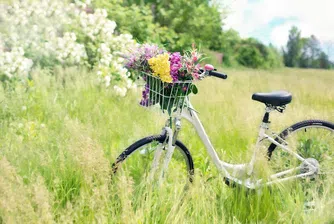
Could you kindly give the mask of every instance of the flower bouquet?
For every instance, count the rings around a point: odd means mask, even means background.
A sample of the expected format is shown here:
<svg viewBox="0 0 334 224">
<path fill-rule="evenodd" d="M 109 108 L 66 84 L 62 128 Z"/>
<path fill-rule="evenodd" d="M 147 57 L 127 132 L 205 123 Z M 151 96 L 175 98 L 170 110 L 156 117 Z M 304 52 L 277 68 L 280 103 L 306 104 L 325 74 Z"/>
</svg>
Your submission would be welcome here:
<svg viewBox="0 0 334 224">
<path fill-rule="evenodd" d="M 186 97 L 191 93 L 197 94 L 197 89 L 193 82 L 193 80 L 199 79 L 200 67 L 200 56 L 193 44 L 191 51 L 185 52 L 183 56 L 178 52 L 171 53 L 155 45 L 143 44 L 132 51 L 130 55 L 126 57 L 126 62 L 125 67 L 130 71 L 133 76 L 142 78 L 145 82 L 145 86 L 142 95 L 141 105 L 146 107 L 159 104 L 162 111 L 167 111 L 171 116 L 171 113 L 186 106 Z"/>
</svg>

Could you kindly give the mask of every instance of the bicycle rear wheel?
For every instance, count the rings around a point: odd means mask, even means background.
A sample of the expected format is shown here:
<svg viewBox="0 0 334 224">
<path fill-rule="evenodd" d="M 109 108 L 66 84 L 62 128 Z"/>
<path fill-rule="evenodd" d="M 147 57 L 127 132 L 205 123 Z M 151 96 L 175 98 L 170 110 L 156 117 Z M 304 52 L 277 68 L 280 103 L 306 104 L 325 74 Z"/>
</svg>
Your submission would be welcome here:
<svg viewBox="0 0 334 224">
<path fill-rule="evenodd" d="M 131 179 L 135 186 L 155 182 L 159 179 L 162 171 L 162 168 L 168 145 L 166 139 L 166 135 L 157 135 L 155 136 L 149 136 L 137 141 L 120 154 L 115 163 L 112 165 L 114 174 L 121 175 L 125 175 L 126 177 Z M 176 142 L 174 151 L 167 170 L 164 174 L 163 183 L 172 184 L 180 183 L 184 184 L 192 180 L 194 172 L 194 164 L 190 153 L 183 143 L 177 140 Z M 153 168 L 153 162 L 155 154 L 161 148 L 161 156 L 157 167 Z"/>
<path fill-rule="evenodd" d="M 334 134 L 334 124 L 326 121 L 316 120 L 307 120 L 295 124 L 283 131 L 276 140 L 280 143 L 287 146 L 288 148 L 302 157 L 317 168 L 317 171 L 312 175 L 307 176 L 297 183 L 296 189 L 301 189 L 304 193 L 305 201 L 324 203 L 324 200 L 328 201 L 334 207 Z M 270 160 L 269 164 L 273 172 L 276 173 L 280 171 L 288 170 L 297 167 L 298 169 L 288 175 L 296 175 L 310 172 L 312 170 L 308 164 L 301 161 L 297 158 L 274 144 L 271 144 L 268 149 L 268 156 Z"/>
</svg>

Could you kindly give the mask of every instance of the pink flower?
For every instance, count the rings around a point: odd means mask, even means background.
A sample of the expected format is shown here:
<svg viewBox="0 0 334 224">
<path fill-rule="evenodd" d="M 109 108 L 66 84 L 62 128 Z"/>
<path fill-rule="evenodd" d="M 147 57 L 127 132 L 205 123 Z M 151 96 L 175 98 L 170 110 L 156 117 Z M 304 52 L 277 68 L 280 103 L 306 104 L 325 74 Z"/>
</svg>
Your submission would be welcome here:
<svg viewBox="0 0 334 224">
<path fill-rule="evenodd" d="M 176 53 L 170 54 L 169 62 L 170 60 L 170 72 L 174 82 L 178 80 L 178 76 L 179 70 L 182 66 L 181 60 L 181 56 L 179 52 L 174 52 Z"/>
</svg>

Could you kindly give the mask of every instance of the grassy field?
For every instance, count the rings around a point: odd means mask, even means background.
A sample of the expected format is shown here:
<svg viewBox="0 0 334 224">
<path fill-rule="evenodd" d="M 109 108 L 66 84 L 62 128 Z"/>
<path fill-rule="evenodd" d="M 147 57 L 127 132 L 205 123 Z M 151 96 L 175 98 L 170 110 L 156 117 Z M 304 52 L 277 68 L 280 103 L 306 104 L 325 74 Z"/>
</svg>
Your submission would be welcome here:
<svg viewBox="0 0 334 224">
<path fill-rule="evenodd" d="M 133 195 L 133 184 L 127 178 L 119 178 L 117 182 L 110 179 L 111 165 L 119 154 L 130 144 L 141 137 L 159 133 L 164 123 L 164 117 L 154 112 L 138 106 L 140 92 L 132 92 L 125 98 L 119 98 L 110 91 L 96 85 L 94 75 L 82 70 L 74 68 L 65 70 L 56 69 L 53 74 L 37 70 L 33 72 L 34 81 L 28 89 L 19 85 L 15 91 L 4 91 L 1 87 L 0 98 L 0 223 L 198 223 L 333 223 L 334 197 L 317 206 L 314 211 L 304 211 L 304 203 L 293 183 L 275 186 L 271 191 L 264 189 L 256 193 L 248 193 L 240 189 L 232 189 L 225 186 L 193 129 L 186 123 L 180 138 L 190 150 L 193 156 L 196 170 L 195 182 L 187 192 L 182 191 L 182 185 L 168 186 L 138 195 Z M 236 70 L 228 69 L 229 78 L 225 80 L 209 78 L 198 83 L 199 94 L 192 98 L 193 105 L 200 113 L 199 115 L 219 154 L 224 160 L 238 162 L 247 160 L 251 154 L 249 149 L 256 139 L 258 127 L 264 112 L 264 105 L 250 99 L 253 92 L 277 90 L 289 90 L 293 95 L 293 102 L 288 105 L 284 114 L 272 113 L 272 129 L 278 132 L 284 128 L 298 121 L 311 118 L 318 118 L 334 122 L 334 71 L 286 69 L 271 71 L 247 70 Z"/>
</svg>

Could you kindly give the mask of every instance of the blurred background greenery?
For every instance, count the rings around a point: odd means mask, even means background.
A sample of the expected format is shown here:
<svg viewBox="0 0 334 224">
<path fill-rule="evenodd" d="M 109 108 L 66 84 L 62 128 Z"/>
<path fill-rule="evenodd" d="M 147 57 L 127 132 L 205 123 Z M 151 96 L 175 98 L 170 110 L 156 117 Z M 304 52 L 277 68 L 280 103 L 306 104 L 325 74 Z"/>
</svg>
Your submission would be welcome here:
<svg viewBox="0 0 334 224">
<path fill-rule="evenodd" d="M 221 63 L 226 66 L 242 66 L 254 68 L 276 68 L 284 66 L 292 67 L 315 68 L 332 68 L 334 63 L 329 61 L 327 54 L 321 50 L 320 44 L 315 35 L 308 38 L 301 38 L 300 31 L 297 27 L 292 27 L 286 49 L 285 51 L 275 48 L 272 44 L 266 45 L 253 38 L 241 38 L 238 32 L 232 29 L 225 29 L 224 20 L 228 15 L 226 9 L 214 1 L 206 0 L 195 0 L 191 1 L 183 0 L 150 0 L 146 1 L 142 0 L 95 0 L 92 7 L 102 7 L 107 9 L 109 18 L 115 21 L 118 25 L 117 29 L 121 32 L 130 32 L 138 42 L 147 42 L 161 43 L 171 51 L 180 51 L 189 48 L 189 43 L 197 43 L 201 48 L 210 50 L 215 52 L 215 56 L 219 58 Z"/>
</svg>

